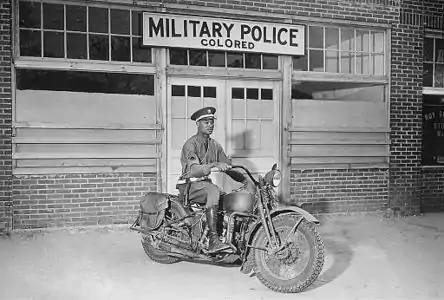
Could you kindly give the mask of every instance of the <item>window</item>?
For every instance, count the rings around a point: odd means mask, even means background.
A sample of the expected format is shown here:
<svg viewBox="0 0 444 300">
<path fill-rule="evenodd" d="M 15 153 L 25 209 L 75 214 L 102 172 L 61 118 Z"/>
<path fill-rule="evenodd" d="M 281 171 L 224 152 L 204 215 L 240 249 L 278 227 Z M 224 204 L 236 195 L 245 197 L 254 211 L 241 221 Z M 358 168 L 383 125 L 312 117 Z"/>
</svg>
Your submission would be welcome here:
<svg viewBox="0 0 444 300">
<path fill-rule="evenodd" d="M 444 88 L 444 39 L 432 38 L 424 38 L 424 68 L 423 85 L 426 87 Z"/>
<path fill-rule="evenodd" d="M 305 56 L 297 57 L 293 57 L 293 67 L 295 71 L 304 71 L 319 72 L 338 73 L 357 74 L 382 76 L 386 74 L 385 58 L 386 48 L 385 50 L 386 36 L 385 31 L 378 31 L 366 29 L 317 26 L 308 26 L 307 35 L 307 51 Z"/>
<path fill-rule="evenodd" d="M 423 95 L 424 102 L 423 107 L 423 137 L 422 160 L 422 165 L 444 165 L 444 96 L 432 95 Z"/>
<path fill-rule="evenodd" d="M 60 4 L 20 1 L 19 6 L 19 56 L 53 58 L 75 59 L 105 61 L 135 62 L 152 63 L 151 48 L 142 48 L 141 25 L 141 12 L 127 9 L 114 9 L 82 5 Z"/>
<path fill-rule="evenodd" d="M 263 69 L 278 70 L 278 55 L 270 55 L 255 53 L 227 52 L 206 50 L 184 49 L 176 48 L 169 50 L 170 64 L 175 65 L 201 66 L 208 67 L 236 68 L 251 69 Z"/>
</svg>

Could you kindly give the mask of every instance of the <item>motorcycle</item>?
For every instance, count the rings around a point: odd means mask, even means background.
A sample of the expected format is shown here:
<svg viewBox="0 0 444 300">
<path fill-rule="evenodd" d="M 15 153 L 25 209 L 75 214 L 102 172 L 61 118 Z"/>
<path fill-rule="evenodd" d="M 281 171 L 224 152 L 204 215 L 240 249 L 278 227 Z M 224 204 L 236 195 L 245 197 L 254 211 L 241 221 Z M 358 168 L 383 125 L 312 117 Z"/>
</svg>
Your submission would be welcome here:
<svg viewBox="0 0 444 300">
<path fill-rule="evenodd" d="M 245 274 L 254 273 L 265 286 L 274 291 L 286 293 L 297 293 L 307 289 L 318 277 L 324 265 L 324 244 L 315 226 L 320 222 L 308 212 L 297 206 L 280 206 L 275 188 L 280 185 L 281 173 L 276 164 L 263 176 L 254 177 L 245 166 L 235 165 L 225 172 L 237 182 L 244 183 L 241 187 L 221 196 L 219 212 L 218 233 L 221 241 L 229 245 L 228 249 L 213 253 L 207 252 L 209 243 L 204 204 L 188 200 L 188 190 L 191 182 L 186 183 L 186 188 L 181 188 L 178 195 L 153 192 L 147 193 L 141 200 L 139 214 L 130 228 L 141 233 L 143 249 L 149 258 L 158 263 L 171 264 L 184 260 L 206 261 L 227 264 L 240 264 L 240 270 Z M 250 182 L 249 188 L 245 182 Z"/>
</svg>

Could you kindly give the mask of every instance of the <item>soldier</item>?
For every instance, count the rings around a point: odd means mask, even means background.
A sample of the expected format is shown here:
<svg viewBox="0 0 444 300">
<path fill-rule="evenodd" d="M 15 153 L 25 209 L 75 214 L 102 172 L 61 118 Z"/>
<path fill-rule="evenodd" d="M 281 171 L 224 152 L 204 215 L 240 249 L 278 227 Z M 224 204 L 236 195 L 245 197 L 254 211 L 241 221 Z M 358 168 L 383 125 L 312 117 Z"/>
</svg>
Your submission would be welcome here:
<svg viewBox="0 0 444 300">
<path fill-rule="evenodd" d="M 182 174 L 180 179 L 191 179 L 191 185 L 189 191 L 189 201 L 206 203 L 206 217 L 209 230 L 209 252 L 214 253 L 229 248 L 227 244 L 222 243 L 218 238 L 216 229 L 217 219 L 217 212 L 220 196 L 222 192 L 219 187 L 212 183 L 208 176 L 211 174 L 211 168 L 216 168 L 223 172 L 231 168 L 231 162 L 218 142 L 209 136 L 213 133 L 216 108 L 212 107 L 205 107 L 192 114 L 191 119 L 196 122 L 197 128 L 197 133 L 188 139 L 183 146 L 181 156 Z"/>
</svg>

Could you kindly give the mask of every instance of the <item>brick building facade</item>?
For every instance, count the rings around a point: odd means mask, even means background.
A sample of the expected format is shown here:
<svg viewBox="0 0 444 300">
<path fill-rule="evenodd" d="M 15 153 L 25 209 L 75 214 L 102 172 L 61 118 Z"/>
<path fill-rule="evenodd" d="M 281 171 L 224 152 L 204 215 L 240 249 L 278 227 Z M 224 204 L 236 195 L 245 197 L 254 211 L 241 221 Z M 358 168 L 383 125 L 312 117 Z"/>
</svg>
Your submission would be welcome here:
<svg viewBox="0 0 444 300">
<path fill-rule="evenodd" d="M 303 24 L 308 35 L 314 34 L 317 29 L 337 26 L 341 43 L 337 51 L 337 71 L 325 43 L 319 50 L 307 39 L 305 56 L 310 55 L 308 68 L 296 69 L 305 57 L 280 57 L 276 72 L 265 70 L 265 54 L 261 54 L 261 74 L 243 70 L 238 78 L 268 80 L 266 84 L 280 80 L 281 106 L 291 108 L 281 116 L 282 138 L 276 152 L 283 169 L 285 182 L 283 194 L 285 202 L 297 203 L 310 212 L 330 212 L 376 210 L 389 206 L 428 211 L 444 208 L 443 170 L 438 164 L 423 166 L 423 86 L 424 38 L 430 34 L 442 37 L 444 1 L 361 0 L 269 1 L 135 1 L 88 1 L 90 7 L 131 9 L 141 11 L 207 16 L 234 20 L 265 21 L 280 24 Z M 165 167 L 165 151 L 171 147 L 166 138 L 173 122 L 162 118 L 163 101 L 168 98 L 166 86 L 179 87 L 183 84 L 172 76 L 189 71 L 188 77 L 196 76 L 191 69 L 177 69 L 177 74 L 166 67 L 166 51 L 153 47 L 145 64 L 133 64 L 138 56 L 144 62 L 142 52 L 136 52 L 134 43 L 128 70 L 120 63 L 94 64 L 94 72 L 120 72 L 153 74 L 154 87 L 145 95 L 159 97 L 150 127 L 126 125 L 125 131 L 137 138 L 139 131 L 154 138 L 149 141 L 107 141 L 111 148 L 98 148 L 96 156 L 86 156 L 81 147 L 61 137 L 74 136 L 84 143 L 95 144 L 94 137 L 103 140 L 107 129 L 119 137 L 121 128 L 110 123 L 100 124 L 48 125 L 48 120 L 37 120 L 25 112 L 24 105 L 33 106 L 26 93 L 30 90 L 48 90 L 29 83 L 27 70 L 85 72 L 89 70 L 88 60 L 69 59 L 69 52 L 59 59 L 56 54 L 47 55 L 44 46 L 40 45 L 41 60 L 35 59 L 32 45 L 21 45 L 19 39 L 36 32 L 45 32 L 45 21 L 40 19 L 41 25 L 30 25 L 19 12 L 19 1 L 1 3 L 0 55 L 1 151 L 0 231 L 21 228 L 130 223 L 137 212 L 140 196 L 146 191 L 165 190 L 169 167 Z M 299 124 L 300 112 L 313 112 L 323 116 L 324 108 L 315 109 L 316 101 L 302 101 L 292 93 L 302 87 L 306 93 L 318 81 L 348 86 L 347 92 L 379 86 L 383 97 L 372 118 L 388 123 L 362 126 L 359 120 L 337 121 L 347 117 L 339 111 L 323 127 L 309 128 L 310 120 Z M 370 31 L 369 43 L 375 43 L 379 33 L 383 36 L 380 53 L 375 49 L 366 51 L 357 47 L 358 32 Z M 346 53 L 342 51 L 348 26 L 352 26 L 354 46 Z M 358 57 L 367 55 L 373 64 L 358 74 Z M 198 72 L 201 76 L 230 78 L 228 73 L 208 70 Z M 313 57 L 321 51 L 324 55 L 323 72 L 315 73 L 316 62 Z M 130 163 L 132 150 L 128 147 L 137 143 L 146 147 L 134 152 L 134 157 L 145 163 Z M 64 33 L 66 47 L 68 20 L 64 21 L 59 33 Z M 140 37 L 133 26 L 129 33 L 131 42 Z M 111 151 L 129 152 L 127 156 L 102 155 Z M 79 149 L 77 153 L 66 152 L 61 143 Z M 226 86 L 215 79 L 207 83 L 229 90 Z M 66 2 L 61 0 L 47 3 L 75 5 L 77 1 Z M 441 87 L 434 84 L 431 92 L 438 95 Z M 23 9 L 37 6 L 24 0 Z M 334 101 L 321 102 L 337 110 Z M 91 133 L 89 141 L 84 135 L 88 130 L 96 131 L 101 133 Z M 347 72 L 347 53 L 353 67 Z M 170 50 L 169 64 L 174 60 Z M 47 138 L 52 133 L 60 138 Z M 152 151 L 154 155 L 139 154 Z M 379 64 L 384 65 L 379 74 Z M 339 103 L 345 99 L 335 98 Z M 372 98 L 369 105 L 377 101 Z"/>
</svg>

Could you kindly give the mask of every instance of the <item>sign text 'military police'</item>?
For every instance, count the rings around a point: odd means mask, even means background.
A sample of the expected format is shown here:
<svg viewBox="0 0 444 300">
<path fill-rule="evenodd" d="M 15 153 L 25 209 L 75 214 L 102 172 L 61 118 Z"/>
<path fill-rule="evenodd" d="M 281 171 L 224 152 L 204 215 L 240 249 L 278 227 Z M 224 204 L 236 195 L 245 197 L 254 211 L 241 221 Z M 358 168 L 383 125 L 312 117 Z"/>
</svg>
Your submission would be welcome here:
<svg viewBox="0 0 444 300">
<path fill-rule="evenodd" d="M 197 48 L 203 48 L 207 49 L 216 48 L 220 50 L 237 50 L 268 53 L 275 53 L 295 55 L 303 54 L 304 48 L 304 27 L 297 25 L 276 24 L 266 23 L 259 24 L 255 23 L 229 20 L 212 20 L 195 17 L 153 14 L 144 13 L 144 26 L 143 37 L 144 45 Z"/>
</svg>

